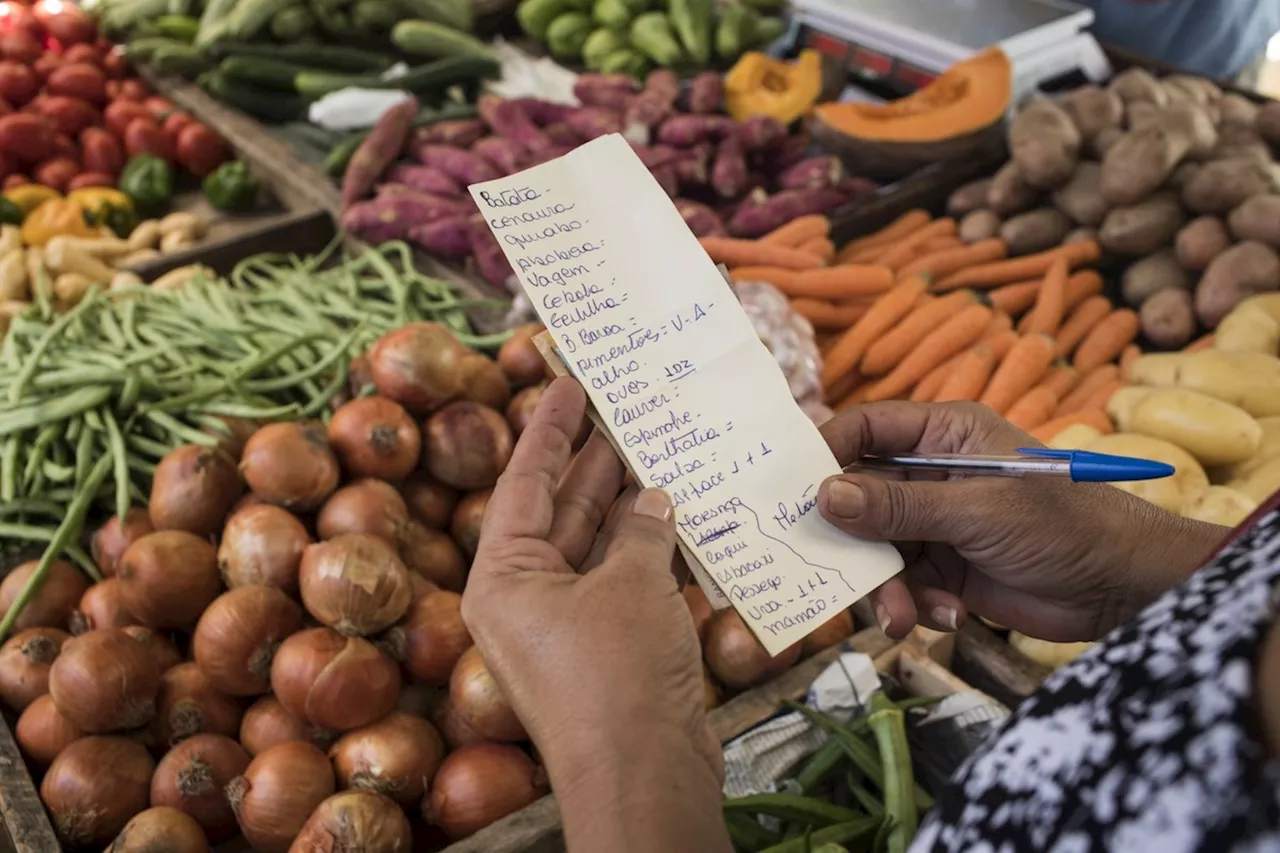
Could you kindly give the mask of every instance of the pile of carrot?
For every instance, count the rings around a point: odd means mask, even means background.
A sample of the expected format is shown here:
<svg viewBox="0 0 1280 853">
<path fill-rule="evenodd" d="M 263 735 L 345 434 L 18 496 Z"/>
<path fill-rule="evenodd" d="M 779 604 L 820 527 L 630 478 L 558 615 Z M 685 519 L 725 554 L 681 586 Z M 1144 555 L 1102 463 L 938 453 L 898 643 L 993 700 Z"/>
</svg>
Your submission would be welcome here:
<svg viewBox="0 0 1280 853">
<path fill-rule="evenodd" d="M 982 402 L 1045 441 L 1073 423 L 1086 423 L 1106 433 L 1114 429 L 1103 408 L 1112 393 L 1124 384 L 1124 371 L 1137 355 L 1138 315 L 1129 308 L 1115 309 L 1103 294 L 1102 276 L 1088 267 L 1099 259 L 1099 246 L 1091 241 L 1073 243 L 1035 254 L 1009 259 L 1007 247 L 999 238 L 964 244 L 957 238 L 955 220 L 913 209 L 876 233 L 853 240 L 837 250 L 831 242 L 829 220 L 820 216 L 802 216 L 759 239 L 702 238 L 702 243 L 714 261 L 727 265 L 732 281 L 765 281 L 780 289 L 818 331 L 825 362 L 822 379 L 828 400 L 837 410 L 859 402 L 906 398 L 919 401 L 969 400 Z"/>
</svg>

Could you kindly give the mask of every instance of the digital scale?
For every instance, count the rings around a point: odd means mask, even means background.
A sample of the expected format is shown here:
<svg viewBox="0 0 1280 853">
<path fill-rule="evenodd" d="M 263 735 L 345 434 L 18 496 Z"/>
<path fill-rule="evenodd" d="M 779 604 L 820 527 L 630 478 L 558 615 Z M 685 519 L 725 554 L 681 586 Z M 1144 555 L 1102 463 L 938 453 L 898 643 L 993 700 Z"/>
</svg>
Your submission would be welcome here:
<svg viewBox="0 0 1280 853">
<path fill-rule="evenodd" d="M 1109 78 L 1112 66 L 1088 29 L 1094 18 L 1092 10 L 1064 0 L 792 0 L 792 49 L 814 48 L 843 62 L 853 80 L 874 81 L 898 98 L 922 87 L 952 65 L 992 45 L 1000 46 L 1013 64 L 1015 102 L 1048 81 L 1076 71 L 1095 83 Z"/>
</svg>

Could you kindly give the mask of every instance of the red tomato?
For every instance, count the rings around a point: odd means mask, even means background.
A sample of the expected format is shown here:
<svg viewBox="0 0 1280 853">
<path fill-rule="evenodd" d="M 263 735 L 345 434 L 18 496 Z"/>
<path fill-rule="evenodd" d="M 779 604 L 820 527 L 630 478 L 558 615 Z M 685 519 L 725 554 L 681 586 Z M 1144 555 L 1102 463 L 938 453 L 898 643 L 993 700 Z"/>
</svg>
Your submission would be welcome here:
<svg viewBox="0 0 1280 853">
<path fill-rule="evenodd" d="M 50 95 L 42 98 L 39 107 L 40 112 L 52 119 L 59 131 L 74 136 L 84 129 L 100 123 L 100 115 L 96 109 L 86 101 L 77 98 L 60 95 Z"/>
<path fill-rule="evenodd" d="M 85 128 L 80 137 L 80 157 L 86 172 L 118 174 L 124 166 L 124 156 L 120 143 L 109 132 L 97 127 Z"/>
<path fill-rule="evenodd" d="M 79 151 L 72 137 L 64 133 L 56 133 L 53 144 L 50 157 L 54 156 L 63 157 L 79 161 Z"/>
<path fill-rule="evenodd" d="M 104 53 L 100 64 L 107 76 L 113 80 L 117 80 L 126 77 L 130 72 L 130 67 L 127 59 L 123 51 L 118 47 Z"/>
<path fill-rule="evenodd" d="M 34 13 L 37 20 L 42 23 L 50 36 L 65 46 L 94 42 L 98 36 L 97 24 L 94 19 L 74 4 L 64 0 L 56 4 L 38 3 L 34 8 Z"/>
<path fill-rule="evenodd" d="M 112 101 L 116 100 L 119 97 L 121 85 L 120 80 L 108 79 L 105 85 L 105 91 L 108 99 Z"/>
<path fill-rule="evenodd" d="M 18 30 L 19 31 L 10 31 L 0 38 L 0 54 L 3 58 L 28 65 L 34 62 L 45 52 L 39 41 L 26 32 Z"/>
<path fill-rule="evenodd" d="M 225 143 L 218 134 L 202 124 L 194 122 L 186 126 L 179 134 L 176 149 L 177 160 L 182 167 L 196 176 L 203 178 L 229 159 L 231 155 Z"/>
<path fill-rule="evenodd" d="M 20 174 L 12 174 L 5 177 L 2 183 L 0 183 L 0 188 L 7 190 L 12 188 L 30 183 L 29 179 L 26 175 Z"/>
<path fill-rule="evenodd" d="M 2 99 L 0 99 L 0 116 L 11 114 L 14 110 L 9 104 Z"/>
<path fill-rule="evenodd" d="M 176 111 L 168 115 L 164 121 L 162 127 L 170 144 L 176 147 L 177 143 L 178 135 L 184 128 L 196 121 L 190 114 L 180 111 Z"/>
<path fill-rule="evenodd" d="M 104 113 L 106 127 L 118 138 L 123 138 L 126 129 L 130 122 L 138 118 L 151 118 L 151 114 L 141 103 L 131 100 L 125 100 L 123 93 L 120 99 L 116 100 L 107 107 Z"/>
<path fill-rule="evenodd" d="M 59 55 L 52 53 L 45 53 L 32 64 L 31 68 L 37 79 L 43 82 L 52 72 L 63 64 L 62 59 Z"/>
<path fill-rule="evenodd" d="M 34 73 L 24 65 L 11 61 L 0 61 L 0 96 L 10 103 L 17 105 L 25 104 L 36 95 L 39 89 L 39 81 Z"/>
<path fill-rule="evenodd" d="M 17 168 L 11 159 L 0 153 L 0 179 L 7 178 Z"/>
<path fill-rule="evenodd" d="M 42 42 L 45 34 L 44 28 L 41 23 L 37 20 L 29 6 L 11 2 L 2 2 L 0 6 L 0 19 L 4 19 L 4 27 L 7 32 L 21 31 L 29 35 L 38 42 Z"/>
<path fill-rule="evenodd" d="M 150 110 L 152 114 L 158 121 L 162 122 L 171 114 L 175 112 L 176 108 L 171 101 L 159 96 L 151 96 L 144 101 L 144 105 Z"/>
<path fill-rule="evenodd" d="M 98 187 L 115 187 L 115 175 L 93 172 L 84 172 L 73 177 L 67 185 L 68 192 L 83 188 Z"/>
<path fill-rule="evenodd" d="M 96 46 L 87 44 L 76 44 L 68 48 L 63 54 L 63 60 L 67 63 L 88 63 L 98 68 L 101 61 L 101 55 L 99 50 Z"/>
<path fill-rule="evenodd" d="M 52 187 L 62 192 L 66 191 L 71 180 L 79 174 L 80 170 L 75 160 L 69 158 L 57 157 L 46 161 L 36 168 L 33 174 L 35 181 L 40 184 Z"/>
<path fill-rule="evenodd" d="M 140 117 L 132 120 L 128 125 L 124 134 L 124 144 L 128 157 L 132 158 L 145 153 L 154 155 L 171 162 L 173 161 L 173 149 L 168 143 L 158 123 L 151 117 Z"/>
<path fill-rule="evenodd" d="M 55 95 L 65 95 L 81 99 L 88 102 L 100 104 L 106 100 L 106 79 L 102 71 L 95 66 L 84 62 L 74 62 L 65 64 L 53 71 L 48 77 L 45 84 L 46 91 Z"/>
<path fill-rule="evenodd" d="M 133 101 L 142 102 L 150 95 L 150 91 L 144 82 L 135 78 L 131 78 L 122 81 L 120 97 Z"/>
<path fill-rule="evenodd" d="M 5 153 L 22 162 L 35 163 L 47 158 L 54 145 L 55 129 L 52 123 L 46 116 L 27 114 L 13 114 L 0 118 L 0 153 Z"/>
</svg>

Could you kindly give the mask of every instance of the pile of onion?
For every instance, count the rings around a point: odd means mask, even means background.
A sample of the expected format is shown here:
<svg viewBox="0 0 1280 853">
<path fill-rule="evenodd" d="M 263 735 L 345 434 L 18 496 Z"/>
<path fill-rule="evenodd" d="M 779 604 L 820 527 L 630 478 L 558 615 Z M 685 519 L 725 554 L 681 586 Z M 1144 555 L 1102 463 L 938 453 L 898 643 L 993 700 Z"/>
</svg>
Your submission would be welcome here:
<svg viewBox="0 0 1280 853">
<path fill-rule="evenodd" d="M 227 521 L 222 532 L 217 553 L 218 568 L 226 585 L 230 588 L 252 585 L 272 586 L 294 596 L 297 592 L 297 575 L 303 551 L 312 541 L 307 529 L 296 516 L 284 509 L 266 504 L 254 504 L 238 509 Z"/>
<path fill-rule="evenodd" d="M 138 622 L 126 609 L 123 602 L 122 581 L 117 577 L 113 576 L 89 587 L 82 596 L 77 608 L 69 617 L 69 625 L 72 633 L 78 635 L 94 629 L 109 628 L 122 628 Z"/>
<path fill-rule="evenodd" d="M 371 851 L 409 851 L 413 842 L 410 824 L 403 810 L 396 803 L 384 796 L 361 790 L 349 790 L 333 795 L 320 804 L 307 820 L 292 848 L 298 850 Z"/>
<path fill-rule="evenodd" d="M 71 743 L 86 736 L 85 732 L 66 719 L 57 709 L 50 695 L 46 694 L 35 699 L 18 718 L 14 734 L 19 745 L 28 757 L 39 767 L 47 767 Z"/>
<path fill-rule="evenodd" d="M 250 757 L 240 744 L 228 737 L 217 734 L 198 734 L 183 741 L 166 753 L 157 766 L 150 786 L 150 801 L 153 806 L 168 806 L 179 809 L 196 820 L 210 841 L 217 843 L 235 836 L 237 826 L 236 817 L 224 792 L 227 785 L 234 779 L 244 774 L 250 763 Z"/>
<path fill-rule="evenodd" d="M 267 502 L 293 510 L 306 511 L 319 507 L 338 485 L 340 473 L 338 461 L 328 443 L 324 426 L 317 422 L 285 422 L 269 424 L 258 429 L 246 443 L 241 456 L 240 471 L 252 492 Z"/>
<path fill-rule="evenodd" d="M 756 686 L 781 674 L 792 667 L 800 659 L 801 647 L 798 642 L 786 648 L 777 657 L 772 657 L 752 634 L 740 615 L 732 607 L 715 612 L 708 625 L 704 652 L 706 662 L 712 673 L 725 685 L 740 690 Z"/>
<path fill-rule="evenodd" d="M 119 559 L 132 543 L 155 529 L 147 510 L 139 507 L 132 507 L 122 519 L 113 514 L 91 539 L 91 554 L 103 576 L 109 578 L 115 575 Z"/>
<path fill-rule="evenodd" d="M 150 627 L 190 629 L 222 589 L 214 548 L 206 540 L 186 531 L 164 530 L 143 536 L 131 544 L 119 561 L 117 575 L 121 583 L 121 597 L 124 608 L 140 622 Z"/>
<path fill-rule="evenodd" d="M 83 572 L 71 563 L 64 560 L 56 560 L 49 566 L 43 581 L 31 599 L 19 614 L 14 624 L 14 630 L 45 626 L 66 629 L 71 615 L 89 586 Z M 0 616 L 7 612 L 38 567 L 38 561 L 28 561 L 14 568 L 0 583 Z"/>
<path fill-rule="evenodd" d="M 21 712 L 36 699 L 48 692 L 50 670 L 64 645 L 71 637 L 65 632 L 55 628 L 40 627 L 26 629 L 9 638 L 0 648 L 0 702 L 16 712 Z"/>
<path fill-rule="evenodd" d="M 302 718 L 287 710 L 274 696 L 269 695 L 260 698 L 244 712 L 240 727 L 239 741 L 251 756 L 255 756 L 278 744 L 290 741 L 301 741 L 323 748 L 328 748 L 334 737 L 324 730 L 318 729 Z"/>
<path fill-rule="evenodd" d="M 154 664 L 157 672 L 162 675 L 170 669 L 182 662 L 182 657 L 173 642 L 162 634 L 150 628 L 138 625 L 130 625 L 119 629 L 144 647 Z"/>
<path fill-rule="evenodd" d="M 461 615 L 461 596 L 451 591 L 439 590 L 424 595 L 416 599 L 402 621 L 387 633 L 383 641 L 394 658 L 402 663 L 406 671 L 417 681 L 427 685 L 442 686 L 449 682 L 450 676 L 462 655 L 474 644 Z"/>
<path fill-rule="evenodd" d="M 190 737 L 204 733 L 234 737 L 238 733 L 241 720 L 241 705 L 232 697 L 216 689 L 195 663 L 183 663 L 169 669 L 162 675 L 156 714 L 151 723 L 151 738 L 160 749 L 172 747 Z"/>
<path fill-rule="evenodd" d="M 527 739 L 525 729 L 492 675 L 476 646 L 471 646 L 460 658 L 450 677 L 449 697 L 453 707 L 468 727 L 484 738 L 496 741 L 519 741 Z"/>
<path fill-rule="evenodd" d="M 362 479 L 341 487 L 328 498 L 316 518 L 316 527 L 319 537 L 326 540 L 350 533 L 369 534 L 394 542 L 409 519 L 409 513 L 404 499 L 394 487 L 378 479 Z"/>
<path fill-rule="evenodd" d="M 128 821 L 148 807 L 154 764 L 145 747 L 124 736 L 94 736 L 81 738 L 67 745 L 52 763 L 40 785 L 41 798 L 50 813 L 56 831 L 65 846 L 77 848 L 102 848 L 124 829 Z"/>
<path fill-rule="evenodd" d="M 420 414 L 429 412 L 463 392 L 462 363 L 467 352 L 449 329 L 440 324 L 428 322 L 414 322 L 379 337 L 368 353 L 371 375 L 379 393 L 401 404 L 409 410 Z"/>
<path fill-rule="evenodd" d="M 471 401 L 458 401 L 445 406 L 427 420 L 424 431 L 427 450 L 426 456 L 428 472 L 439 482 L 461 490 L 487 489 L 493 486 L 509 461 L 513 448 L 512 431 L 503 415 L 488 407 Z"/>
<path fill-rule="evenodd" d="M 336 731 L 347 731 L 379 720 L 395 708 L 401 685 L 400 668 L 365 638 L 345 637 L 327 628 L 316 628 L 292 634 L 277 650 L 271 669 L 271 687 L 276 697 L 287 710 L 321 728 Z"/>
<path fill-rule="evenodd" d="M 230 590 L 214 600 L 197 623 L 192 640 L 194 662 L 213 687 L 231 696 L 252 696 L 267 692 L 270 687 L 271 667 L 279 645 L 302 626 L 302 611 L 295 601 L 273 586 L 246 586 Z"/>
<path fill-rule="evenodd" d="M 329 759 L 313 745 L 296 740 L 276 745 L 254 757 L 242 774 L 228 782 L 225 793 L 241 830 L 254 848 L 265 853 L 286 853 L 314 810 L 335 791 L 334 775 Z"/>
<path fill-rule="evenodd" d="M 365 636 L 381 632 L 399 620 L 407 610 L 412 599 L 412 588 L 408 573 L 395 548 L 385 538 L 361 533 L 348 533 L 309 546 L 304 553 L 299 574 L 300 595 L 307 611 L 320 622 L 347 636 Z"/>
<path fill-rule="evenodd" d="M 447 528 L 458 498 L 456 491 L 434 480 L 425 472 L 419 471 L 411 475 L 401 486 L 400 490 L 412 518 L 431 529 L 442 530 Z"/>
<path fill-rule="evenodd" d="M 485 490 L 468 494 L 460 500 L 452 516 L 450 529 L 454 541 L 469 556 L 474 557 L 478 547 L 484 515 L 493 490 Z"/>
<path fill-rule="evenodd" d="M 401 711 L 394 711 L 383 719 L 345 734 L 336 741 L 329 751 L 340 787 L 366 790 L 385 795 L 404 806 L 420 802 L 444 757 L 445 747 L 440 735 L 427 720 Z"/>
<path fill-rule="evenodd" d="M 177 809 L 161 806 L 147 809 L 132 818 L 108 848 L 106 853 L 193 853 L 209 853 L 209 845 L 198 823 L 192 817 Z"/>
<path fill-rule="evenodd" d="M 386 397 L 371 396 L 353 400 L 339 407 L 331 419 L 327 433 L 328 440 L 343 469 L 349 476 L 398 481 L 408 476 L 417 468 L 421 451 L 421 437 L 416 423 L 398 403 Z"/>
<path fill-rule="evenodd" d="M 518 747 L 503 744 L 482 743 L 461 747 L 448 755 L 437 771 L 429 797 L 423 801 L 424 818 L 441 829 L 452 839 L 464 838 L 540 798 L 547 790 L 545 773 Z"/>
<path fill-rule="evenodd" d="M 165 455 L 157 466 L 148 503 L 148 512 L 152 523 L 157 530 L 183 530 L 202 536 L 210 536 L 218 532 L 230 509 L 240 496 L 243 487 L 234 462 L 221 448 L 190 444 L 178 448 Z"/>
<path fill-rule="evenodd" d="M 101 629 L 67 640 L 49 670 L 49 691 L 59 711 L 73 724 L 84 731 L 95 734 L 134 729 L 144 725 L 153 717 L 161 677 L 147 648 L 120 629 Z"/>
</svg>

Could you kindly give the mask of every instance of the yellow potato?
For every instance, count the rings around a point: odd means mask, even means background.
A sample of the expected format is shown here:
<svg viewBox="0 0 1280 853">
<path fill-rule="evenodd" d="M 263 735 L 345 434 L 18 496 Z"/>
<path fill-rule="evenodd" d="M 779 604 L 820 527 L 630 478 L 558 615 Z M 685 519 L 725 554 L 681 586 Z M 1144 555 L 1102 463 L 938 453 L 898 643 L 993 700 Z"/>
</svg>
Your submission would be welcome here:
<svg viewBox="0 0 1280 853">
<path fill-rule="evenodd" d="M 1086 424 L 1074 424 L 1067 427 L 1057 434 L 1051 441 L 1047 442 L 1047 446 L 1054 449 L 1082 449 L 1093 441 L 1101 436 L 1100 432 L 1093 427 Z"/>
<path fill-rule="evenodd" d="M 1175 352 L 1171 353 L 1152 353 L 1143 355 L 1136 359 L 1131 366 L 1128 377 L 1130 382 L 1136 385 L 1156 387 L 1171 387 L 1175 384 L 1179 365 L 1188 358 L 1189 354 Z"/>
<path fill-rule="evenodd" d="M 1211 486 L 1189 501 L 1182 511 L 1182 515 L 1188 518 L 1229 527 L 1235 527 L 1245 520 L 1257 507 L 1257 501 L 1246 495 L 1228 486 Z"/>
<path fill-rule="evenodd" d="M 1200 493 L 1209 486 L 1208 477 L 1200 463 L 1183 448 L 1164 440 L 1134 433 L 1116 433 L 1102 436 L 1085 447 L 1089 451 L 1148 459 L 1172 465 L 1176 474 L 1167 478 L 1143 481 L 1114 483 L 1115 487 L 1173 512 L 1179 512 L 1189 498 Z"/>
<path fill-rule="evenodd" d="M 1262 353 L 1274 356 L 1280 348 L 1280 324 L 1258 305 L 1241 304 L 1231 311 L 1217 326 L 1214 333 L 1214 349 L 1224 352 L 1239 352 Z"/>
<path fill-rule="evenodd" d="M 1189 354 L 1175 366 L 1172 372 L 1176 387 L 1199 392 L 1237 406 L 1257 418 L 1280 415 L 1280 358 L 1262 353 L 1250 352 L 1227 352 L 1211 349 Z"/>
<path fill-rule="evenodd" d="M 1262 430 L 1256 420 L 1242 409 L 1208 395 L 1182 389 L 1153 389 L 1133 410 L 1131 416 L 1131 430 L 1137 433 L 1163 439 L 1185 449 L 1205 465 L 1220 465 L 1241 462 L 1256 453 L 1261 444 Z"/>
<path fill-rule="evenodd" d="M 1280 457 L 1275 457 L 1260 466 L 1248 475 L 1238 480 L 1231 481 L 1228 486 L 1261 504 L 1271 497 L 1280 487 Z"/>
<path fill-rule="evenodd" d="M 1148 387 L 1134 386 L 1128 386 L 1120 389 L 1111 394 L 1105 405 L 1105 412 L 1116 425 L 1117 430 L 1124 432 L 1130 431 L 1133 412 L 1137 405 L 1154 390 Z"/>
<path fill-rule="evenodd" d="M 1274 293 L 1264 293 L 1251 296 L 1242 301 L 1238 307 L 1246 305 L 1260 308 L 1280 324 L 1280 293 L 1272 292 Z"/>
<path fill-rule="evenodd" d="M 1011 631 L 1008 640 L 1013 648 L 1031 660 L 1051 669 L 1056 669 L 1070 662 L 1091 646 L 1090 642 L 1058 643 L 1041 640 Z"/>
<path fill-rule="evenodd" d="M 1245 477 L 1265 463 L 1280 456 L 1280 416 L 1257 418 L 1262 431 L 1262 438 L 1258 451 L 1243 462 L 1218 468 L 1211 472 L 1211 479 L 1216 483 L 1225 483 Z"/>
</svg>

